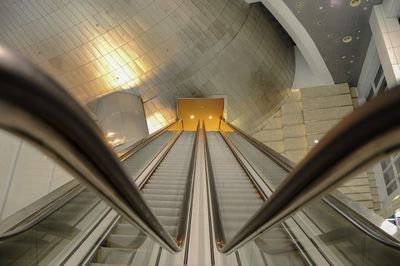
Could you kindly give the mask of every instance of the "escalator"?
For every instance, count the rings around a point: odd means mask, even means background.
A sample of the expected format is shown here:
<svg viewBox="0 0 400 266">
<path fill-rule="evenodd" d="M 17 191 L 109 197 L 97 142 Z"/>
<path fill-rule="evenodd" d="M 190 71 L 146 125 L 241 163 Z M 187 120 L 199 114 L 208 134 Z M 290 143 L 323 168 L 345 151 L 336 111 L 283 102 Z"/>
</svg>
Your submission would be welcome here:
<svg viewBox="0 0 400 266">
<path fill-rule="evenodd" d="M 49 202 L 6 230 L 0 232 L 0 263 L 8 265 L 88 265 L 163 265 L 174 264 L 165 259 L 177 255 L 181 265 L 188 255 L 196 258 L 197 238 L 204 231 L 209 244 L 209 253 L 214 266 L 217 257 L 230 257 L 230 265 L 343 265 L 356 264 L 373 265 L 383 261 L 386 265 L 396 265 L 400 255 L 400 241 L 396 235 L 389 235 L 364 217 L 338 196 L 330 192 L 353 172 L 383 155 L 400 147 L 399 129 L 400 117 L 400 94 L 395 92 L 373 101 L 358 110 L 338 126 L 312 150 L 302 163 L 293 168 L 291 164 L 230 124 L 225 125 L 229 130 L 204 134 L 205 145 L 198 145 L 199 127 L 197 133 L 184 131 L 178 122 L 132 147 L 119 158 L 111 152 L 98 128 L 80 106 L 57 84 L 17 56 L 5 56 L 6 50 L 0 57 L 0 103 L 3 111 L 0 117 L 0 126 L 35 143 L 43 150 L 63 164 L 82 184 L 67 192 L 60 192 L 56 201 Z M 206 183 L 206 197 L 198 191 L 198 201 L 193 203 L 193 179 Z M 207 206 L 199 219 L 191 222 L 191 209 L 200 205 L 201 201 Z M 196 235 L 189 232 L 193 226 L 206 229 Z M 195 161 L 197 149 L 205 155 L 202 161 Z M 190 234 L 195 244 L 189 245 Z"/>
<path fill-rule="evenodd" d="M 267 198 L 263 192 L 261 191 L 226 143 L 220 132 L 207 132 L 207 145 L 209 152 L 209 157 L 216 189 L 217 202 L 221 218 L 221 225 L 225 238 L 224 242 L 231 240 L 233 237 L 264 203 Z M 267 238 L 261 237 L 255 241 L 263 257 L 269 256 L 273 256 L 276 263 L 282 265 L 306 265 L 291 238 L 288 235 L 283 227 L 272 228 Z M 264 159 L 264 164 L 270 165 L 274 163 Z"/>
<path fill-rule="evenodd" d="M 183 132 L 179 137 L 148 179 L 141 189 L 142 194 L 146 202 L 164 227 L 174 238 L 178 237 L 179 226 L 186 226 L 182 217 L 183 202 L 188 181 L 191 177 L 190 172 L 190 166 L 192 159 L 188 154 L 192 154 L 194 148 L 196 132 Z M 135 256 L 137 252 L 146 240 L 146 236 L 139 230 L 124 219 L 122 217 L 111 231 L 111 233 L 99 248 L 90 265 L 104 265 L 108 264 L 135 265 L 142 265 L 143 256 Z M 126 163 L 131 165 L 131 161 Z"/>
</svg>

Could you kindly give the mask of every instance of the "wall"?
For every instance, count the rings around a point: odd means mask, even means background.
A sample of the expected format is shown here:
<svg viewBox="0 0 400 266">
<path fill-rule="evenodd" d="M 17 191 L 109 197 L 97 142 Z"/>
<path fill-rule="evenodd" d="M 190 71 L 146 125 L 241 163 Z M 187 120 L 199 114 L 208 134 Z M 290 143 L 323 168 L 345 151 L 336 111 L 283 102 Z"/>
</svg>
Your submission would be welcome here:
<svg viewBox="0 0 400 266">
<path fill-rule="evenodd" d="M 4 131 L 0 131 L 0 210 L 0 220 L 5 218 L 59 187 L 72 179 L 70 175 L 35 147 L 19 138 Z"/>
<path fill-rule="evenodd" d="M 373 37 L 379 56 L 384 72 L 387 82 L 388 86 L 392 87 L 400 83 L 400 25 L 398 21 L 397 17 L 392 17 L 385 13 L 384 6 L 382 5 L 376 5 L 373 9 L 370 19 L 370 25 Z"/>
<path fill-rule="evenodd" d="M 296 163 L 303 159 L 309 150 L 333 127 L 345 116 L 354 110 L 354 104 L 357 104 L 356 88 L 349 88 L 347 84 L 337 84 L 334 85 L 304 88 L 298 90 L 294 90 L 276 113 L 263 128 L 250 133 L 255 137 L 284 156 Z M 354 200 L 362 203 L 369 208 L 374 208 L 374 204 L 371 186 L 374 186 L 370 182 L 368 173 L 362 173 L 353 177 L 343 184 L 339 189 Z"/>
<path fill-rule="evenodd" d="M 109 94 L 98 99 L 90 103 L 89 105 L 96 117 L 98 124 L 103 131 L 110 144 L 118 149 L 122 149 L 148 136 L 149 132 L 146 122 L 146 118 L 141 98 L 128 91 L 122 91 Z M 151 128 L 153 132 L 159 128 Z M 149 125 L 154 125 L 148 121 Z"/>
</svg>

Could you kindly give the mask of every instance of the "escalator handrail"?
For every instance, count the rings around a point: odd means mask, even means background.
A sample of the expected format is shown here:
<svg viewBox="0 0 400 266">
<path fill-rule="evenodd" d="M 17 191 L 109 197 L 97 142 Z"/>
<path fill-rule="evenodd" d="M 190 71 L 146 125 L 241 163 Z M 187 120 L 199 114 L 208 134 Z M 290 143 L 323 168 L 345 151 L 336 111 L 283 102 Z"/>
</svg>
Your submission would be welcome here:
<svg viewBox="0 0 400 266">
<path fill-rule="evenodd" d="M 73 187 L 59 195 L 57 195 L 55 199 L 40 208 L 33 213 L 24 218 L 23 221 L 18 222 L 16 225 L 0 234 L 0 241 L 19 235 L 31 229 L 67 203 L 71 199 L 79 192 L 84 189 L 83 185 L 77 182 Z M 180 120 L 176 120 L 163 128 L 152 134 L 146 138 L 130 146 L 130 150 L 125 153 L 119 157 L 121 161 L 125 160 L 132 156 L 142 149 L 145 146 L 158 137 L 176 123 L 180 122 Z M 68 182 L 65 186 L 71 186 Z M 49 194 L 44 197 L 50 196 Z"/>
<path fill-rule="evenodd" d="M 128 147 L 120 154 L 119 158 L 122 162 L 128 158 L 133 155 L 139 150 L 157 138 L 177 123 L 180 122 L 182 123 L 182 120 L 176 119 L 175 121 L 170 123 L 164 127 L 149 135 L 148 137 L 141 140 L 133 144 Z"/>
<path fill-rule="evenodd" d="M 360 210 L 353 210 L 352 207 L 346 205 L 338 199 L 339 195 L 342 200 L 345 196 L 339 190 L 334 193 L 322 198 L 323 201 L 337 212 L 346 218 L 351 223 L 364 233 L 385 245 L 391 247 L 396 248 L 400 247 L 400 240 L 393 235 L 387 234 L 387 232 L 381 229 L 380 224 L 385 220 L 381 217 L 374 216 L 375 220 L 379 219 L 379 225 L 376 221 L 372 222 L 369 218 L 364 216 L 368 210 L 364 210 L 360 212 Z M 222 121 L 240 134 L 244 138 L 252 144 L 258 149 L 275 162 L 280 162 L 288 166 L 285 170 L 289 170 L 289 172 L 293 169 L 294 163 L 271 149 L 261 142 L 255 139 L 236 127 L 225 121 Z"/>
<path fill-rule="evenodd" d="M 204 121 L 203 122 L 204 146 L 205 155 L 206 171 L 207 178 L 209 182 L 208 183 L 210 193 L 211 209 L 212 216 L 213 218 L 214 232 L 216 243 L 218 249 L 222 248 L 226 242 L 225 234 L 223 228 L 221 213 L 217 195 L 216 182 L 213 171 L 209 147 L 207 138 L 206 129 Z"/>
<path fill-rule="evenodd" d="M 343 204 L 332 196 L 333 195 L 329 195 L 321 199 L 337 212 L 341 214 L 344 217 L 357 228 L 365 234 L 384 245 L 395 249 L 400 250 L 400 243 L 383 233 L 383 231 L 374 229 L 373 227 L 358 215 L 354 213 L 349 209 L 344 206 L 340 206 Z"/>
<path fill-rule="evenodd" d="M 162 246 L 173 253 L 181 250 L 173 238 L 160 223 L 142 197 L 133 180 L 127 176 L 118 159 L 107 144 L 104 136 L 99 128 L 85 111 L 61 86 L 19 55 L 0 45 L 0 127 L 4 129 L 29 140 L 51 156 L 73 173 L 75 177 L 98 194 L 104 200 L 129 221 L 137 226 Z"/>
<path fill-rule="evenodd" d="M 71 188 L 67 191 L 60 195 L 54 200 L 48 204 L 39 209 L 34 213 L 25 218 L 23 221 L 19 222 L 14 226 L 8 230 L 7 230 L 0 235 L 0 241 L 11 238 L 15 236 L 19 235 L 31 229 L 57 210 L 74 197 L 80 192 L 84 190 L 84 187 L 78 183 Z"/>
<path fill-rule="evenodd" d="M 289 172 L 294 168 L 295 164 L 277 152 L 272 149 L 253 137 L 248 135 L 247 133 L 228 122 L 224 120 L 222 121 L 237 132 L 262 152 L 268 157 L 280 166 L 286 171 Z"/>
<path fill-rule="evenodd" d="M 336 125 L 308 154 L 289 174 L 269 199 L 228 243 L 220 250 L 224 253 L 230 253 L 273 226 L 281 222 L 286 218 L 293 214 L 308 202 L 337 185 L 355 171 L 360 171 L 360 167 L 376 161 L 385 154 L 400 147 L 400 139 L 396 136 L 400 130 L 400 87 L 396 87 L 365 104 L 357 109 Z"/>
<path fill-rule="evenodd" d="M 180 247 L 182 247 L 184 243 L 184 239 L 186 239 L 188 225 L 190 214 L 190 206 L 192 202 L 192 194 L 194 182 L 196 161 L 197 156 L 197 151 L 198 141 L 200 129 L 200 122 L 199 120 L 196 130 L 195 141 L 193 145 L 192 153 L 191 154 L 190 165 L 188 173 L 187 180 L 185 187 L 184 196 L 182 201 L 183 205 L 181 211 L 180 221 L 179 221 L 177 237 L 177 242 Z"/>
</svg>

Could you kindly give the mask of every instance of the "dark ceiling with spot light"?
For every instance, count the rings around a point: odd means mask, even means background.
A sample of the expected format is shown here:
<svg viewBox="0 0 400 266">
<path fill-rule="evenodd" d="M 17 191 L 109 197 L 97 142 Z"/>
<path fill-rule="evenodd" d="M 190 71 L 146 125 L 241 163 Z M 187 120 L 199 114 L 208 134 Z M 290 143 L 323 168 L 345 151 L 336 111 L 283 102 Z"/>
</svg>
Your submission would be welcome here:
<svg viewBox="0 0 400 266">
<path fill-rule="evenodd" d="M 358 80 L 371 37 L 371 31 L 369 25 L 369 19 L 373 6 L 377 4 L 381 4 L 383 0 L 283 0 L 303 25 L 311 36 L 325 61 L 335 83 L 347 82 L 352 86 L 357 86 Z"/>
</svg>

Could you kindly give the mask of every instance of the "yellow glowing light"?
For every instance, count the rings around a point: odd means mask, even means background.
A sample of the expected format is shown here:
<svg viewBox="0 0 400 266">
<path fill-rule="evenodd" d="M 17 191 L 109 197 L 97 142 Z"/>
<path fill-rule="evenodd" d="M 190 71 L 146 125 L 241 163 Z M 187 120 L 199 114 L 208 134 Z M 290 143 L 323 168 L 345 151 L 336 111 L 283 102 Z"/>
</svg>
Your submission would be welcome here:
<svg viewBox="0 0 400 266">
<path fill-rule="evenodd" d="M 190 119 L 194 119 L 194 115 L 190 115 Z"/>
<path fill-rule="evenodd" d="M 207 118 L 212 119 L 213 117 L 211 115 Z"/>
<path fill-rule="evenodd" d="M 113 137 L 115 134 L 115 132 L 108 132 L 107 135 L 107 137 Z"/>
<path fill-rule="evenodd" d="M 124 89 L 128 89 L 135 86 L 139 81 L 138 76 L 132 68 L 128 64 L 125 57 L 120 56 L 120 54 L 115 51 L 113 47 L 114 44 L 106 41 L 102 38 L 98 38 L 94 44 L 95 48 L 100 51 L 102 55 L 96 62 L 97 68 L 99 73 L 95 74 L 101 78 L 99 78 L 103 84 L 103 87 L 112 89 L 116 89 L 118 87 Z"/>
</svg>

